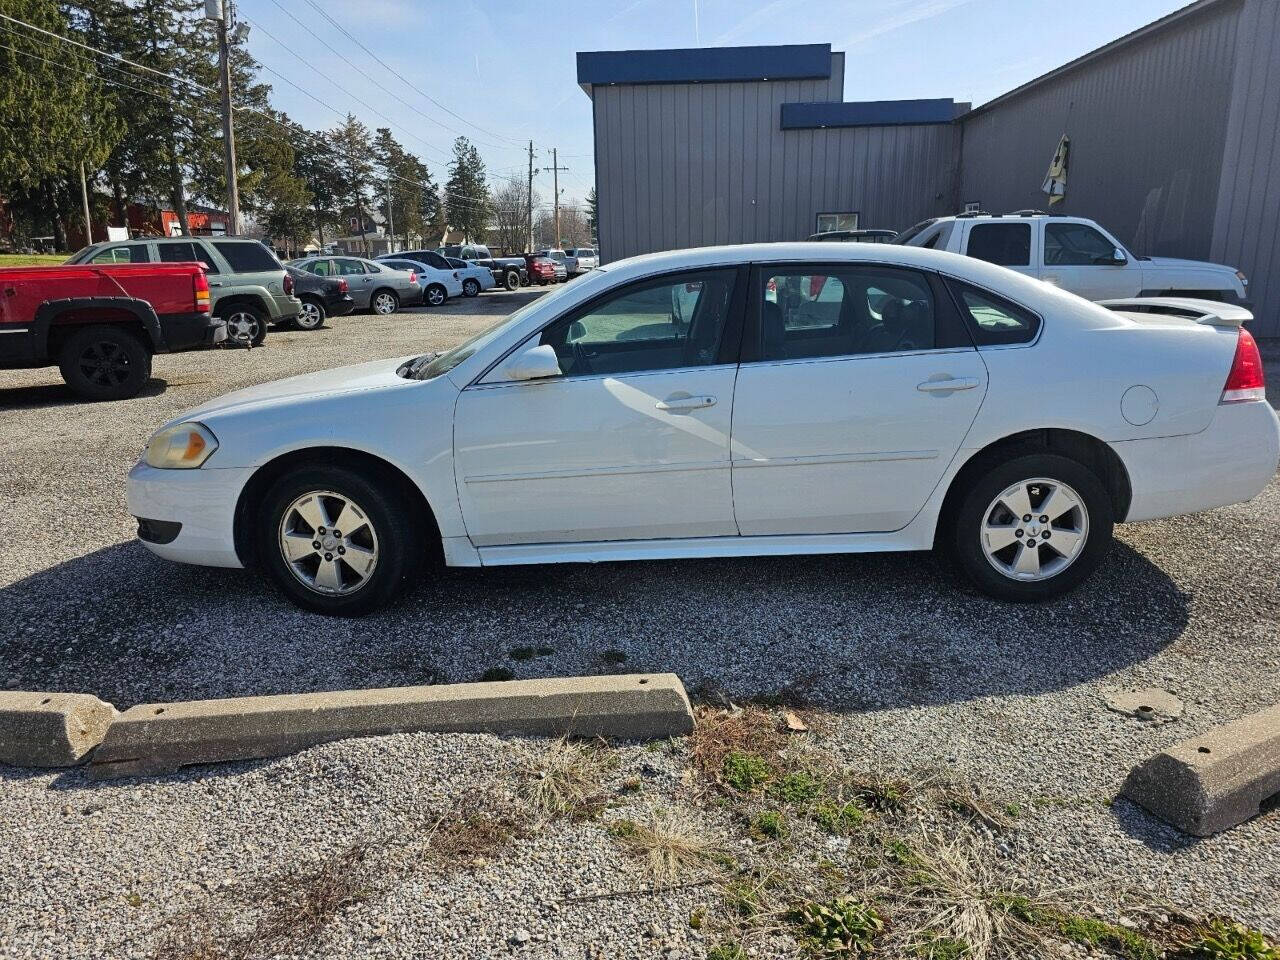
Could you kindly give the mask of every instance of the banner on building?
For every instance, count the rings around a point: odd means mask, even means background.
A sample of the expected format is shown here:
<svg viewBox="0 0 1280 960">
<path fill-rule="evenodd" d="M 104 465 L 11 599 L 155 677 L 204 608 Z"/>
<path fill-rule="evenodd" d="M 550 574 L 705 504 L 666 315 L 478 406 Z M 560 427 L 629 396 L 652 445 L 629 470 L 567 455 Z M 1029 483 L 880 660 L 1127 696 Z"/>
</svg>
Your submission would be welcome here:
<svg viewBox="0 0 1280 960">
<path fill-rule="evenodd" d="M 1042 186 L 1042 191 L 1049 195 L 1049 204 L 1052 205 L 1065 199 L 1070 142 L 1069 138 L 1064 134 L 1059 141 Z"/>
</svg>

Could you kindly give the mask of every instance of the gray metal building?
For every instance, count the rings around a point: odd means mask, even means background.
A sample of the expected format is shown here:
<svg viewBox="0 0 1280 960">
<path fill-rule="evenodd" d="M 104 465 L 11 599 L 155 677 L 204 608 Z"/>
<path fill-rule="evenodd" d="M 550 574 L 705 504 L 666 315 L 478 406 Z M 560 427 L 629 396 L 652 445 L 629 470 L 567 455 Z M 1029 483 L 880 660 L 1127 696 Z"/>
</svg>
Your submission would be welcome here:
<svg viewBox="0 0 1280 960">
<path fill-rule="evenodd" d="M 802 239 L 823 227 L 904 227 L 927 217 L 957 212 L 968 202 L 995 213 L 1047 205 L 1040 186 L 1059 137 L 1069 135 L 1072 143 L 1066 200 L 1056 209 L 1102 221 L 1139 255 L 1178 256 L 1229 263 L 1248 274 L 1257 336 L 1280 336 L 1280 58 L 1280 3 L 1275 0 L 1200 0 L 972 110 L 946 99 L 842 103 L 845 56 L 823 45 L 579 53 L 578 80 L 593 101 L 600 250 L 605 261 L 656 250 L 711 244 Z"/>
</svg>

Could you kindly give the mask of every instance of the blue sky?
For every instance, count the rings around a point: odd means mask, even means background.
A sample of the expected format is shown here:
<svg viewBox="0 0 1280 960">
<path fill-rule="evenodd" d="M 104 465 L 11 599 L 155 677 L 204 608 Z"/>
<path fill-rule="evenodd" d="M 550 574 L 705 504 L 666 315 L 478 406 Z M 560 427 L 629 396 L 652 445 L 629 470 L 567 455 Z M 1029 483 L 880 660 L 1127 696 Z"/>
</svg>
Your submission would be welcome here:
<svg viewBox="0 0 1280 960">
<path fill-rule="evenodd" d="M 563 199 L 580 201 L 593 182 L 591 104 L 576 82 L 575 55 L 577 51 L 826 42 L 847 54 L 845 100 L 949 97 L 979 104 L 1185 4 L 1185 0 L 853 0 L 643 0 L 539 4 L 471 0 L 237 0 L 240 18 L 250 21 L 250 50 L 268 68 L 276 106 L 311 128 L 328 128 L 349 110 L 371 127 L 390 125 L 400 141 L 426 161 L 440 182 L 453 138 L 461 132 L 475 140 L 494 179 L 525 175 L 527 139 L 534 139 L 536 165 L 551 167 L 550 147 L 559 148 Z M 309 5 L 313 1 L 392 69 L 387 69 L 332 27 Z M 542 198 L 551 199 L 551 174 L 541 173 L 534 182 Z M 360 68 L 343 63 L 320 39 Z M 457 116 L 426 100 L 424 92 Z"/>
</svg>

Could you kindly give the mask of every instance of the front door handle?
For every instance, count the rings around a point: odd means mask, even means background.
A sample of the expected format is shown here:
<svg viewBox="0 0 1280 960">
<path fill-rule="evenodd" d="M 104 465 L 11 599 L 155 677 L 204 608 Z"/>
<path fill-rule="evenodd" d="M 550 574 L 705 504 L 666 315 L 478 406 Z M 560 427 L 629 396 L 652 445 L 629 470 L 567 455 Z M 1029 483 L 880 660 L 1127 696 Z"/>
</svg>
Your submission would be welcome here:
<svg viewBox="0 0 1280 960">
<path fill-rule="evenodd" d="M 963 378 L 931 379 L 917 385 L 917 390 L 924 392 L 947 392 L 972 389 L 979 385 L 979 379 L 970 377 Z"/>
<path fill-rule="evenodd" d="M 220 287 L 222 284 L 222 282 L 217 280 L 209 280 L 209 287 Z"/>
<path fill-rule="evenodd" d="M 660 410 L 670 412 L 686 412 L 712 406 L 717 402 L 717 397 L 706 395 L 698 396 L 673 397 L 657 402 L 656 407 Z"/>
</svg>

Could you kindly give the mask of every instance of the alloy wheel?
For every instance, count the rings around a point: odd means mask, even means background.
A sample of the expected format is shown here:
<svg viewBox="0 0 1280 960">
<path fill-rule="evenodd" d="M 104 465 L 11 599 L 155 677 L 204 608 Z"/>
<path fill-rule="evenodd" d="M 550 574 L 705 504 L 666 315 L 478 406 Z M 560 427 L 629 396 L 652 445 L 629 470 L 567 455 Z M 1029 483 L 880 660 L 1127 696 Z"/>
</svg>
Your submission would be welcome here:
<svg viewBox="0 0 1280 960">
<path fill-rule="evenodd" d="M 432 287 L 427 292 L 427 302 L 433 306 L 440 306 L 444 301 L 445 297 L 443 291 L 437 287 Z"/>
<path fill-rule="evenodd" d="M 1082 497 L 1065 483 L 1047 478 L 1034 478 L 1011 485 L 992 501 L 984 514 L 979 534 L 984 555 L 996 570 L 1010 579 L 1027 582 L 1044 581 L 1059 574 L 1080 556 L 1088 537 L 1089 523 L 1088 512 Z"/>
<path fill-rule="evenodd" d="M 379 546 L 377 535 L 366 513 L 349 497 L 326 489 L 306 493 L 294 500 L 283 513 L 278 534 L 279 547 L 289 569 L 299 582 L 316 593 L 332 596 L 344 596 L 356 592 L 368 583 L 378 564 Z"/>
<path fill-rule="evenodd" d="M 301 328 L 310 330 L 320 326 L 324 318 L 322 311 L 315 303 L 308 301 L 303 301 L 302 307 L 298 318 L 296 322 Z"/>
<path fill-rule="evenodd" d="M 245 311 L 237 311 L 230 314 L 226 319 L 227 323 L 228 337 L 232 340 L 243 343 L 251 343 L 257 339 L 260 332 L 261 321 L 255 314 Z"/>
<path fill-rule="evenodd" d="M 113 387 L 123 383 L 129 378 L 131 365 L 127 354 L 119 344 L 108 340 L 90 344 L 80 355 L 78 362 L 81 371 L 89 381 L 99 385 Z"/>
<path fill-rule="evenodd" d="M 373 306 L 375 312 L 381 315 L 388 315 L 394 313 L 396 306 L 396 302 L 395 298 L 392 294 L 383 292 L 374 297 Z"/>
</svg>

